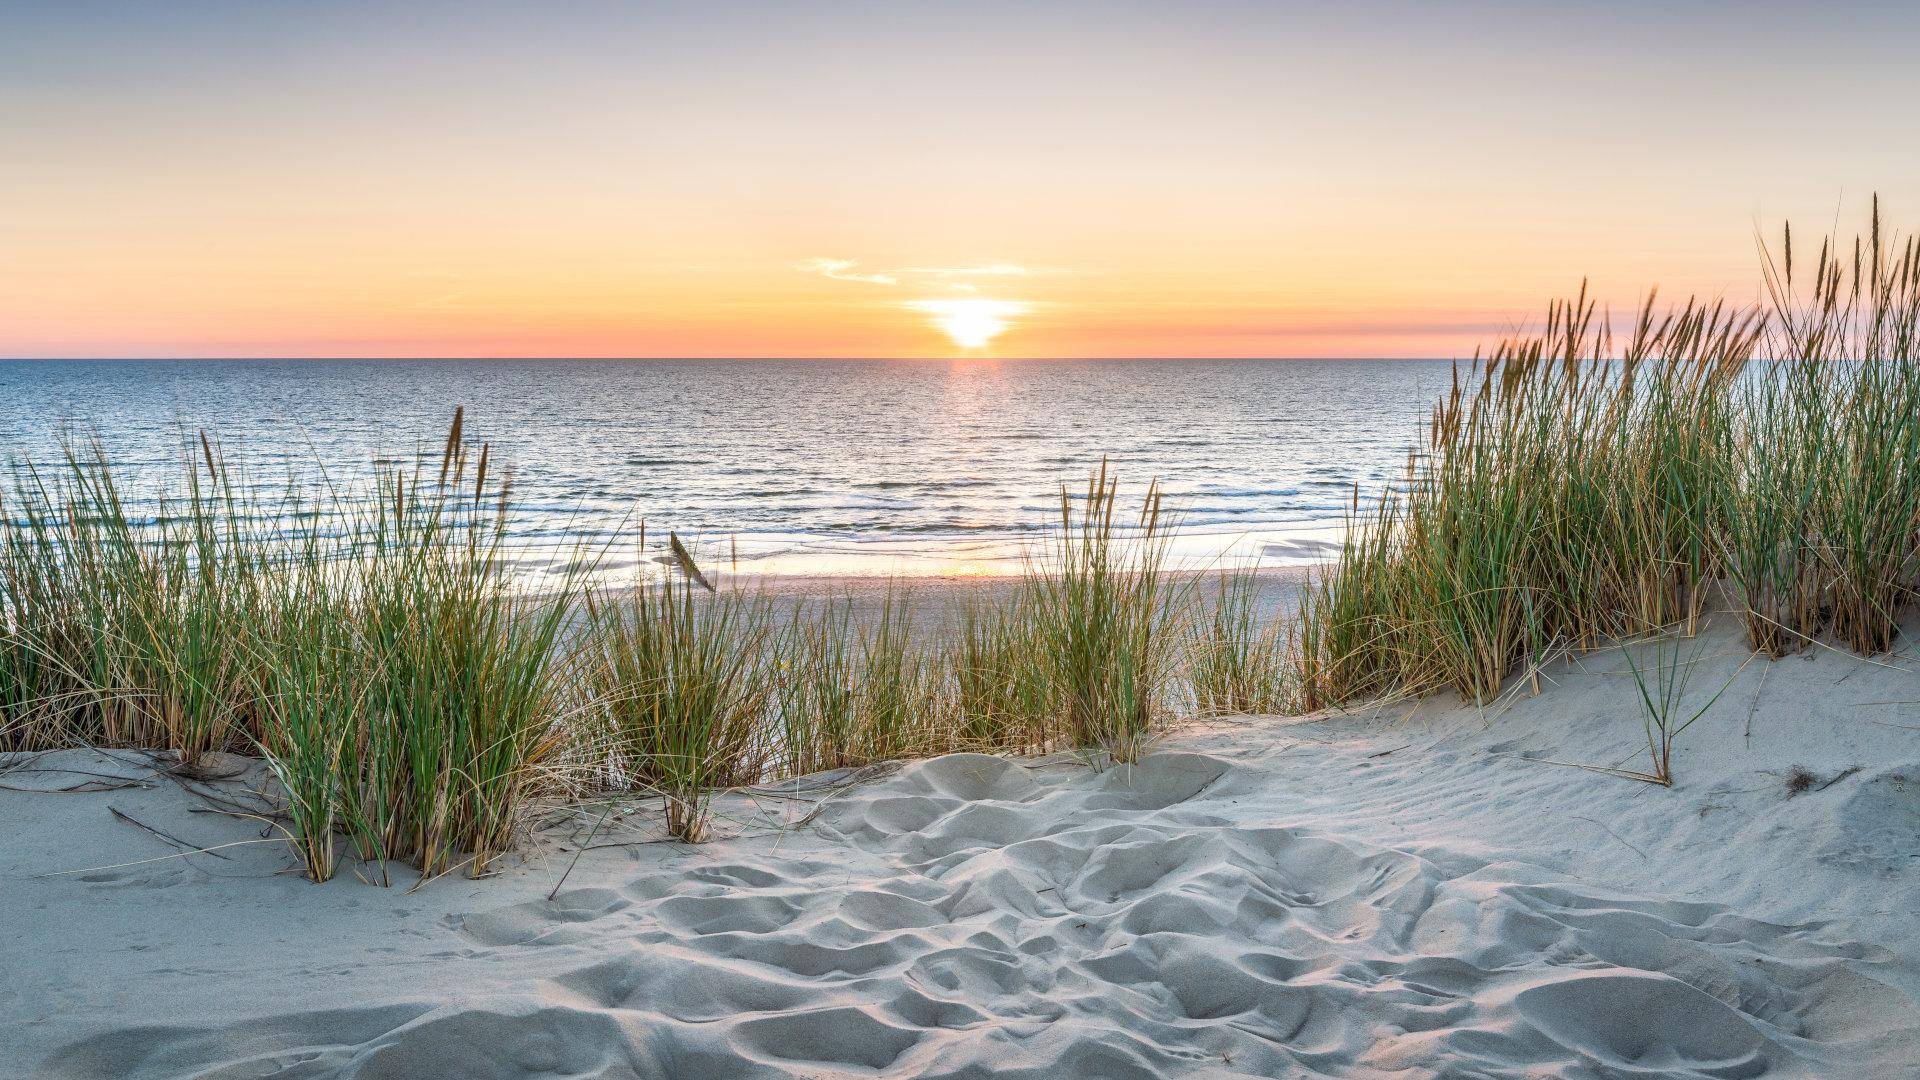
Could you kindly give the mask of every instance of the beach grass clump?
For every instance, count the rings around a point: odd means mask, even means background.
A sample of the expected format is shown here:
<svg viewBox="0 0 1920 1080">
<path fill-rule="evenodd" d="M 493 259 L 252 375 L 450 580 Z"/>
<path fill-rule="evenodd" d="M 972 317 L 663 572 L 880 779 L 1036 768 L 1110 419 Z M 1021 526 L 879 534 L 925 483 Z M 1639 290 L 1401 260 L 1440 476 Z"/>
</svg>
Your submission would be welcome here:
<svg viewBox="0 0 1920 1080">
<path fill-rule="evenodd" d="M 1698 618 L 1717 571 L 1716 523 L 1726 466 L 1727 393 L 1753 351 L 1759 327 L 1753 316 L 1717 305 L 1688 305 L 1656 317 L 1649 303 L 1621 350 L 1583 295 L 1551 307 L 1542 334 L 1508 340 L 1457 376 L 1431 421 L 1425 453 L 1412 457 L 1404 482 L 1367 515 L 1355 508 L 1341 562 L 1323 572 L 1303 604 L 1301 671 L 1311 701 L 1323 705 L 1446 688 L 1473 702 L 1490 702 L 1513 669 L 1539 662 L 1558 647 L 1591 648 L 1640 626 Z"/>
<path fill-rule="evenodd" d="M 75 664 L 89 652 L 82 647 L 86 632 L 75 597 L 69 592 L 69 579 L 55 550 L 60 540 L 59 527 L 34 473 L 16 467 L 10 491 L 0 491 L 0 703 L 0 751 L 27 751 L 57 747 L 87 735 L 85 715 L 93 699 L 83 671 Z"/>
<path fill-rule="evenodd" d="M 1292 625 L 1280 616 L 1264 617 L 1259 605 L 1260 580 L 1256 570 L 1222 570 L 1212 593 L 1196 606 L 1202 610 L 1193 620 L 1186 679 L 1199 713 L 1212 716 L 1292 713 L 1300 708 L 1296 674 L 1292 660 L 1296 650 Z"/>
<path fill-rule="evenodd" d="M 773 767 L 783 776 L 863 766 L 886 760 L 943 752 L 953 746 L 953 734 L 942 722 L 940 670 L 932 644 L 915 623 L 913 607 L 905 593 L 889 588 L 873 611 L 858 611 L 850 598 L 795 604 L 784 631 L 774 640 L 778 716 Z"/>
<path fill-rule="evenodd" d="M 299 517 L 306 529 L 280 543 L 269 580 L 274 601 L 255 638 L 256 703 L 267 720 L 255 741 L 285 793 L 285 828 L 312 878 L 325 881 L 337 865 L 336 842 L 345 840 L 384 883 L 389 861 L 410 863 L 428 878 L 463 865 L 477 877 L 509 846 L 528 795 L 569 736 L 557 713 L 571 675 L 565 639 L 591 557 L 537 594 L 515 586 L 503 561 L 511 485 L 489 470 L 489 447 L 474 451 L 463 441 L 458 411 L 436 471 L 429 461 L 378 472 L 365 497 L 338 493 L 327 507 Z"/>
<path fill-rule="evenodd" d="M 351 539 L 351 586 L 361 660 L 376 673 L 353 756 L 363 832 L 378 842 L 364 857 L 407 861 L 429 875 L 446 871 L 461 856 L 476 876 L 508 845 L 526 790 L 569 734 L 556 720 L 556 706 L 571 682 L 564 636 L 595 560 L 584 552 L 540 592 L 516 587 L 505 567 L 503 546 L 510 507 L 510 484 L 488 474 L 488 447 L 475 459 L 461 437 L 457 413 L 437 479 L 424 467 L 381 477 L 371 508 L 361 511 Z"/>
<path fill-rule="evenodd" d="M 579 643 L 581 680 L 594 726 L 606 732 L 621 776 L 629 785 L 657 791 L 665 801 L 668 833 L 675 838 L 696 843 L 706 838 L 713 790 L 756 782 L 761 778 L 769 749 L 765 726 L 777 689 L 770 645 L 776 627 L 765 599 L 698 591 L 692 583 L 669 576 L 657 585 L 641 582 L 620 599 L 587 595 L 585 625 Z"/>
<path fill-rule="evenodd" d="M 554 708 L 568 674 L 563 639 L 590 557 L 538 594 L 515 586 L 503 562 L 509 487 L 462 438 L 458 412 L 440 459 L 379 473 L 364 492 L 291 482 L 277 497 L 229 468 L 213 440 L 201 434 L 181 462 L 183 481 L 135 511 L 122 496 L 119 472 L 98 443 L 68 443 L 64 461 L 43 469 L 15 466 L 0 522 L 0 748 L 25 751 L 74 744 L 166 750 L 190 773 L 217 751 L 261 752 L 286 798 L 282 824 L 310 875 L 322 881 L 335 870 L 337 842 L 345 838 L 370 863 L 405 860 L 431 876 L 464 862 L 477 875 L 509 844 L 526 789 L 567 735 Z"/>
<path fill-rule="evenodd" d="M 992 603 L 966 600 L 931 632 L 918 624 L 910 594 L 890 586 L 874 605 L 857 605 L 851 598 L 797 603 L 778 633 L 753 637 L 771 653 L 772 698 L 770 730 L 764 739 L 766 776 L 785 777 L 955 751 L 1030 753 L 1066 746 L 1106 750 L 1117 760 L 1133 760 L 1144 750 L 1147 733 L 1171 706 L 1184 661 L 1182 634 L 1191 590 L 1164 567 L 1167 535 L 1157 492 L 1149 491 L 1139 521 L 1129 524 L 1118 515 L 1118 482 L 1105 467 L 1093 475 L 1080 506 L 1063 490 L 1060 530 L 1007 596 Z M 1249 644 L 1275 655 L 1272 641 Z"/>
<path fill-rule="evenodd" d="M 1757 363 L 1752 377 L 1741 386 L 1737 415 L 1724 436 L 1731 442 L 1725 454 L 1729 476 L 1717 493 L 1720 500 L 1720 547 L 1728 584 L 1741 605 L 1749 642 L 1771 658 L 1791 652 L 1820 631 L 1826 614 L 1823 576 L 1817 541 L 1823 491 L 1821 454 L 1826 450 L 1828 376 L 1821 365 L 1788 360 Z"/>
<path fill-rule="evenodd" d="M 1400 519 L 1400 498 L 1391 490 L 1369 511 L 1362 511 L 1357 485 L 1345 518 L 1340 557 L 1317 572 L 1302 592 L 1296 660 L 1303 710 L 1311 712 L 1328 706 L 1384 696 L 1400 686 L 1409 667 L 1397 653 L 1404 629 L 1390 601 L 1405 590 L 1401 580 L 1409 564 L 1396 555 L 1401 539 L 1395 525 Z"/>
<path fill-rule="evenodd" d="M 1066 487 L 1061 492 L 1059 526 L 1042 565 L 1028 569 L 1026 598 L 1049 688 L 1049 702 L 1063 724 L 1069 746 L 1103 751 L 1117 762 L 1135 761 L 1144 753 L 1152 727 L 1165 713 L 1181 661 L 1180 628 L 1190 613 L 1191 586 L 1166 572 L 1169 529 L 1157 487 L 1149 487 L 1136 521 L 1129 526 L 1119 512 L 1118 480 L 1104 464 L 1091 477 L 1077 508 Z"/>
<path fill-rule="evenodd" d="M 912 597 L 904 588 L 890 586 L 882 597 L 879 609 L 865 622 L 859 640 L 859 666 L 855 674 L 856 697 L 866 756 L 874 761 L 940 754 L 958 747 L 954 731 L 943 723 L 941 672 L 931 637 L 917 620 Z"/>
<path fill-rule="evenodd" d="M 1899 632 L 1900 611 L 1911 596 L 1915 553 L 1914 537 L 1920 530 L 1920 418 L 1914 406 L 1920 403 L 1920 365 L 1864 361 L 1841 392 L 1834 441 L 1843 451 L 1823 457 L 1825 498 L 1820 564 L 1827 581 L 1833 635 L 1856 652 L 1867 655 L 1888 651 Z"/>
<path fill-rule="evenodd" d="M 1886 651 L 1898 631 L 1899 608 L 1910 598 L 1913 585 L 1916 528 L 1920 528 L 1920 240 L 1893 241 L 1884 231 L 1876 196 L 1867 232 L 1852 241 L 1850 256 L 1834 237 L 1823 241 L 1810 282 L 1795 280 L 1789 231 L 1783 235 L 1780 259 L 1768 259 L 1766 280 L 1774 314 L 1775 381 L 1786 382 L 1784 427 L 1803 436 L 1799 454 L 1792 459 L 1797 509 L 1807 518 L 1799 551 L 1810 565 L 1802 575 L 1803 590 L 1817 596 L 1791 611 L 1788 625 L 1802 640 L 1818 630 L 1813 620 L 1828 612 L 1834 635 L 1859 653 Z"/>
<path fill-rule="evenodd" d="M 266 598 L 261 587 L 268 566 L 260 511 L 204 434 L 184 458 L 185 493 L 162 494 L 147 518 L 129 511 L 105 451 L 96 443 L 66 442 L 64 460 L 44 470 L 16 464 L 8 493 L 0 499 L 0 724 L 0 745 L 20 750 L 87 743 L 173 751 L 182 767 L 191 771 L 212 751 L 228 749 L 254 735 L 256 719 L 247 689 L 253 638 Z"/>
<path fill-rule="evenodd" d="M 349 583 L 332 566 L 316 534 L 310 534 L 295 556 L 284 562 L 282 582 L 289 594 L 262 631 L 255 669 L 256 691 L 262 718 L 258 749 L 282 791 L 286 820 L 283 827 L 308 877 L 319 883 L 330 879 L 337 870 L 340 840 L 349 836 L 361 852 L 378 856 L 383 840 L 370 824 L 381 816 L 368 811 L 357 755 L 368 741 L 364 728 L 377 674 L 361 653 Z"/>
<path fill-rule="evenodd" d="M 1304 599 L 1297 663 L 1308 708 L 1450 688 L 1469 701 L 1488 702 L 1515 670 L 1534 669 L 1558 649 L 1592 649 L 1658 625 L 1691 628 L 1723 587 L 1742 608 L 1752 646 L 1776 657 L 1827 631 L 1863 655 L 1889 649 L 1914 592 L 1920 496 L 1920 245 L 1884 240 L 1876 202 L 1872 226 L 1843 260 L 1838 242 L 1824 243 L 1809 288 L 1795 285 L 1790 236 L 1766 268 L 1771 310 L 1692 301 L 1658 311 L 1651 295 L 1621 339 L 1584 293 L 1551 306 L 1542 332 L 1510 337 L 1457 373 L 1401 483 L 1365 513 L 1355 502 L 1341 562 L 1323 571 Z"/>
<path fill-rule="evenodd" d="M 149 602 L 138 606 L 125 638 L 151 663 L 152 720 L 185 769 L 191 770 L 207 755 L 259 734 L 258 712 L 249 686 L 259 628 L 276 604 L 293 599 L 288 594 L 271 592 L 266 585 L 272 570 L 272 548 L 255 531 L 264 518 L 245 484 L 236 482 L 226 462 L 203 432 L 199 438 L 200 462 L 185 465 L 186 489 L 180 504 L 161 503 L 163 537 L 158 545 L 144 546 L 159 562 L 147 572 L 150 590 L 133 592 Z"/>
<path fill-rule="evenodd" d="M 959 608 L 958 619 L 945 644 L 945 665 L 948 675 L 950 728 L 958 747 L 982 752 L 1039 753 L 1053 749 L 1063 739 L 1052 678 L 1030 591 L 1023 589 L 1001 602 L 989 604 L 970 598 Z"/>
<path fill-rule="evenodd" d="M 855 678 L 861 650 L 850 602 L 828 600 L 818 605 L 796 604 L 776 645 L 778 738 L 775 753 L 776 768 L 783 775 L 793 776 L 866 764 L 870 761 L 861 727 L 861 707 Z"/>
</svg>

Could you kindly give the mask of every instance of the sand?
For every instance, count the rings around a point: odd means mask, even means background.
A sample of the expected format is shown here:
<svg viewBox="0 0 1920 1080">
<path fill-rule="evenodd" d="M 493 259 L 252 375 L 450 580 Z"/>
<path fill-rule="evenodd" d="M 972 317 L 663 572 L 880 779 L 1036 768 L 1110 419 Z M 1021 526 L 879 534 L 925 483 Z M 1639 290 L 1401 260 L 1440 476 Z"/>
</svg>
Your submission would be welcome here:
<svg viewBox="0 0 1920 1080">
<path fill-rule="evenodd" d="M 9 786 L 62 787 L 104 772 L 146 785 L 100 793 L 0 793 L 0 1029 L 12 1070 L 35 1076 L 677 1077 L 1000 1076 L 1920 1077 L 1920 663 L 1905 655 L 1866 661 L 1820 648 L 1769 665 L 1719 634 L 1694 684 L 1706 694 L 1738 670 L 1728 694 L 1680 742 L 1673 790 L 1538 760 L 1633 766 L 1644 751 L 1634 688 L 1618 651 L 1554 666 L 1544 687 L 1482 710 L 1439 699 L 1350 715 L 1210 721 L 1171 732 L 1142 764 L 1096 771 L 1069 757 L 1017 762 L 964 754 L 908 765 L 850 786 L 833 776 L 726 803 L 728 838 L 697 848 L 658 842 L 652 805 L 627 802 L 570 867 L 599 807 L 553 811 L 526 853 L 488 880 L 305 883 L 257 822 L 220 815 L 133 755 L 62 751 L 0 777 Z M 107 808 L 194 845 L 242 844 L 188 857 Z M 258 770 L 203 788 L 239 797 Z"/>
</svg>

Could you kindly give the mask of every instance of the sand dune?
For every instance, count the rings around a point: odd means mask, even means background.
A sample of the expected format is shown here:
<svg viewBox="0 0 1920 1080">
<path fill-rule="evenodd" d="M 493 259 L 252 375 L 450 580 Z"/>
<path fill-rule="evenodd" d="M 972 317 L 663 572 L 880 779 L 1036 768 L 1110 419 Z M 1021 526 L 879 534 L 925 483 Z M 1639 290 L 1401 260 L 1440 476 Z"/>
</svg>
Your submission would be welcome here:
<svg viewBox="0 0 1920 1080">
<path fill-rule="evenodd" d="M 1737 678 L 1723 702 L 1683 739 L 1674 791 L 1528 758 L 1615 764 L 1641 735 L 1618 653 L 1560 666 L 1547 692 L 1482 711 L 1438 701 L 1351 717 L 1220 721 L 1176 733 L 1142 764 L 1096 772 L 1066 758 L 1021 762 L 964 754 L 908 765 L 825 800 L 732 800 L 736 837 L 695 849 L 657 843 L 589 851 L 546 901 L 573 853 L 553 829 L 523 863 L 489 882 L 442 879 L 410 893 L 341 879 L 322 887 L 272 872 L 288 860 L 273 843 L 53 878 L 30 876 L 166 854 L 102 808 L 107 804 L 199 845 L 257 838 L 259 825 L 198 813 L 177 785 L 63 796 L 0 792 L 8 829 L 0 858 L 10 979 L 0 1012 L 20 1059 L 45 1076 L 1091 1076 L 1831 1077 L 1920 1075 L 1920 726 L 1910 705 L 1914 664 L 1826 653 L 1749 666 L 1730 637 L 1711 663 Z M 65 767 L 140 772 L 75 752 L 51 759 Z"/>
</svg>

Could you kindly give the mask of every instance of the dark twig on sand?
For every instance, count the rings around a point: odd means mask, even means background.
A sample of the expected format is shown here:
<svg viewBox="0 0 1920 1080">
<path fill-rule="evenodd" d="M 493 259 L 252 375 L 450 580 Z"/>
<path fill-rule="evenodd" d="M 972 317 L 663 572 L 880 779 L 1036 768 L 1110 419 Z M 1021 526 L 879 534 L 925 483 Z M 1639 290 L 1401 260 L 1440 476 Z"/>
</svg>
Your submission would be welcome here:
<svg viewBox="0 0 1920 1080">
<path fill-rule="evenodd" d="M 108 807 L 109 811 L 115 818 L 124 821 L 190 853 L 199 853 L 210 854 L 218 858 L 230 861 L 229 857 L 217 851 L 196 846 L 137 820 L 113 807 Z"/>
<path fill-rule="evenodd" d="M 554 900 L 565 881 L 577 864 L 581 855 L 587 848 L 579 847 L 576 851 L 568 866 L 547 896 L 548 901 Z M 606 809 L 589 831 L 586 839 L 590 843 L 594 834 L 616 808 L 617 802 L 610 801 Z"/>
<path fill-rule="evenodd" d="M 0 783 L 0 789 L 36 794 L 79 793 L 95 793 L 147 788 L 152 785 L 133 780 L 122 779 L 117 782 L 109 782 L 97 779 L 89 779 L 66 787 L 46 788 L 38 788 Z"/>
<path fill-rule="evenodd" d="M 1845 779 L 1863 771 L 1863 766 L 1856 765 L 1843 770 L 1819 785 L 1812 790 L 1816 792 L 1823 791 Z"/>
</svg>

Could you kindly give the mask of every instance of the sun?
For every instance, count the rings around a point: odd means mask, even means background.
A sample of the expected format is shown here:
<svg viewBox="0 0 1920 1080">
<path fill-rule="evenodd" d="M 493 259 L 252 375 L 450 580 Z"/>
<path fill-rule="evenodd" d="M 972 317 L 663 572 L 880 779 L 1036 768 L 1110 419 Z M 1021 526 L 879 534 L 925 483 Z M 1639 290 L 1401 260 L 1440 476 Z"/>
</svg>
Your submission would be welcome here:
<svg viewBox="0 0 1920 1080">
<path fill-rule="evenodd" d="M 931 315 L 933 323 L 963 349 L 983 349 L 1010 327 L 1010 319 L 1025 312 L 1025 305 L 1016 302 L 981 298 L 917 300 L 912 306 Z"/>
</svg>

